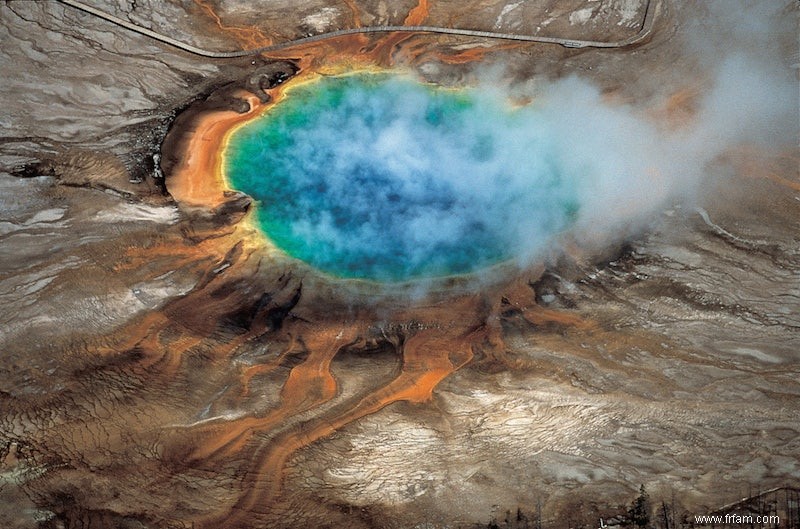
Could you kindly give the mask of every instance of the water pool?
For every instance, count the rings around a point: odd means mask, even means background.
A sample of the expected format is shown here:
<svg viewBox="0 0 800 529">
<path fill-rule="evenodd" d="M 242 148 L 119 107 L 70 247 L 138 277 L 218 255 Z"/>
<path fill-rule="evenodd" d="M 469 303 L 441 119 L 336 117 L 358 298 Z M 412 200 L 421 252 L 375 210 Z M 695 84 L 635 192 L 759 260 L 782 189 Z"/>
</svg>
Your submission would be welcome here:
<svg viewBox="0 0 800 529">
<path fill-rule="evenodd" d="M 425 84 L 402 75 L 365 73 L 326 77 L 291 88 L 283 100 L 233 133 L 225 151 L 223 169 L 230 186 L 256 198 L 256 223 L 278 248 L 322 271 L 340 277 L 395 282 L 476 272 L 504 260 L 529 258 L 572 221 L 576 213 L 575 182 L 562 171 L 548 134 L 547 122 L 531 107 L 516 108 L 498 95 L 475 89 L 452 90 Z"/>
</svg>

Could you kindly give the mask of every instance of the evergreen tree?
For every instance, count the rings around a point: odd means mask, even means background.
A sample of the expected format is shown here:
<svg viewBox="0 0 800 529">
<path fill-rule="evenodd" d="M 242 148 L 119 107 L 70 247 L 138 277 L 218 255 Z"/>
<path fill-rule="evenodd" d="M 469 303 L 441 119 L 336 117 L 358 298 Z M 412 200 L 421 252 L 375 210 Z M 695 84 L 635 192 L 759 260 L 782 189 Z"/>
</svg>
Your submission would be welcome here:
<svg viewBox="0 0 800 529">
<path fill-rule="evenodd" d="M 649 510 L 650 512 L 649 497 L 643 484 L 640 486 L 639 496 L 634 501 L 628 511 L 628 516 L 630 523 L 639 527 L 646 528 L 650 521 Z"/>
</svg>

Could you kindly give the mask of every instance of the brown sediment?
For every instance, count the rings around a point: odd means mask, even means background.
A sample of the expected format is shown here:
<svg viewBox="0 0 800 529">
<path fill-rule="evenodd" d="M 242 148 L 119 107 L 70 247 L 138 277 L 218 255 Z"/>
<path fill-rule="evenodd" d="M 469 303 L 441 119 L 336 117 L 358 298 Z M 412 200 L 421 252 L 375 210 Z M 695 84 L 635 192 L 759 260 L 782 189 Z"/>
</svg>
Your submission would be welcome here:
<svg viewBox="0 0 800 529">
<path fill-rule="evenodd" d="M 388 35 L 379 41 L 372 51 L 374 57 L 383 64 L 391 65 L 393 60 L 392 55 L 401 43 L 410 39 L 414 34 L 395 33 Z M 421 25 L 428 16 L 428 4 L 427 0 L 419 0 L 418 5 L 411 9 L 404 20 L 403 25 L 408 26 Z"/>
<path fill-rule="evenodd" d="M 115 273 L 124 273 L 162 258 L 170 269 L 182 269 L 187 272 L 194 268 L 196 274 L 205 275 L 202 270 L 211 263 L 222 259 L 225 255 L 221 250 L 220 240 L 204 240 L 194 245 L 176 246 L 175 241 L 168 238 L 163 245 L 149 248 L 130 248 L 126 250 L 122 260 L 114 266 Z M 174 364 L 191 345 L 186 345 L 187 341 L 196 344 L 200 338 L 183 336 L 184 346 L 180 348 L 172 346 L 168 352 L 161 346 L 159 339 L 161 332 L 175 324 L 164 311 L 154 311 L 147 314 L 127 328 L 122 340 L 112 342 L 97 351 L 101 354 L 109 354 L 136 349 L 144 355 L 141 366 L 148 367 L 168 356 L 172 358 L 170 364 Z"/>
<path fill-rule="evenodd" d="M 280 491 L 283 471 L 287 460 L 296 451 L 322 438 L 330 435 L 350 423 L 378 411 L 395 402 L 404 401 L 415 403 L 423 403 L 430 400 L 434 389 L 443 379 L 470 361 L 472 357 L 470 348 L 471 337 L 463 337 L 463 343 L 443 336 L 441 331 L 424 331 L 408 340 L 403 351 L 403 367 L 401 373 L 388 385 L 380 388 L 362 398 L 357 404 L 340 415 L 315 421 L 276 440 L 252 471 L 257 486 L 249 490 L 237 505 L 236 514 L 251 511 L 257 502 L 271 503 Z"/>
<path fill-rule="evenodd" d="M 356 69 L 366 69 L 374 67 L 390 67 L 395 63 L 394 55 L 399 48 L 400 44 L 412 38 L 414 33 L 393 33 L 383 36 L 369 35 L 360 33 L 337 37 L 323 41 L 300 45 L 284 50 L 269 52 L 264 55 L 274 59 L 289 59 L 297 61 L 302 71 L 311 71 L 323 73 L 337 73 L 341 71 Z M 412 25 L 412 21 L 422 17 L 426 10 L 420 11 L 417 5 L 405 19 L 404 25 Z M 419 4 L 426 5 L 424 1 Z"/>
<path fill-rule="evenodd" d="M 353 16 L 353 25 L 358 28 L 362 27 L 362 22 L 360 16 L 360 11 L 358 7 L 353 0 L 344 0 L 346 5 L 351 12 Z"/>
<path fill-rule="evenodd" d="M 255 116 L 261 108 L 261 103 L 255 94 L 243 94 L 251 110 L 241 114 L 231 110 L 212 111 L 198 117 L 195 122 L 194 130 L 183 149 L 184 153 L 179 164 L 169 176 L 168 189 L 170 193 L 179 203 L 198 206 L 216 207 L 225 201 L 224 193 L 227 188 L 221 173 L 221 154 L 225 139 L 232 129 L 238 124 L 245 122 Z"/>
<path fill-rule="evenodd" d="M 800 191 L 800 158 L 795 151 L 779 151 L 753 146 L 740 146 L 735 151 L 728 153 L 728 157 L 736 165 L 738 173 L 757 178 L 765 178 L 795 191 Z M 795 178 L 786 177 L 790 175 Z"/>
<path fill-rule="evenodd" d="M 254 433 L 267 430 L 289 418 L 316 407 L 330 400 L 336 395 L 337 383 L 330 371 L 330 365 L 333 358 L 341 348 L 353 343 L 363 331 L 356 325 L 344 321 L 339 325 L 331 325 L 326 328 L 315 327 L 304 333 L 308 355 L 302 363 L 291 370 L 281 390 L 279 406 L 263 417 L 249 417 L 209 427 L 215 433 L 192 454 L 191 459 L 206 459 L 212 456 L 216 457 L 240 450 Z"/>
<path fill-rule="evenodd" d="M 506 43 L 496 44 L 488 47 L 478 46 L 473 48 L 462 50 L 456 53 L 442 51 L 432 52 L 434 58 L 439 60 L 444 63 L 451 64 L 465 64 L 479 61 L 484 59 L 487 54 L 507 50 L 517 49 L 525 45 L 520 42 L 504 42 Z"/>
<path fill-rule="evenodd" d="M 223 265 L 252 273 L 243 270 L 259 264 L 250 260 L 254 249 L 242 235 L 234 231 L 218 237 L 207 231 L 203 236 L 212 237 L 194 245 L 179 246 L 173 241 L 173 255 L 164 254 L 161 266 L 167 266 L 172 269 L 180 268 L 185 274 L 197 276 L 197 285 L 185 296 L 177 298 L 159 310 L 150 312 L 128 326 L 122 334 L 123 340 L 111 340 L 96 351 L 101 355 L 117 354 L 134 351 L 139 356 L 138 367 L 145 369 L 157 368 L 161 374 L 175 374 L 187 352 L 204 341 L 214 337 L 218 324 L 219 315 L 234 312 L 243 300 L 232 291 L 229 296 L 219 296 L 219 289 L 225 290 L 227 279 L 215 272 Z M 218 357 L 225 357 L 251 335 L 245 332 L 230 337 L 218 346 L 215 352 Z M 133 267 L 144 259 L 158 259 L 158 252 L 146 248 L 129 251 L 126 258 Z M 263 329 L 256 327 L 253 333 L 263 333 Z"/>
<path fill-rule="evenodd" d="M 232 511 L 224 516 L 224 521 L 235 525 L 260 505 L 270 505 L 280 493 L 285 465 L 289 457 L 295 452 L 363 417 L 377 412 L 396 402 L 424 403 L 432 398 L 434 389 L 442 380 L 471 361 L 474 355 L 473 348 L 485 340 L 489 331 L 487 325 L 476 315 L 473 304 L 477 298 L 467 296 L 449 303 L 409 311 L 405 317 L 424 316 L 443 328 L 422 329 L 409 337 L 399 346 L 402 362 L 399 374 L 386 385 L 375 388 L 313 419 L 277 436 L 263 451 L 257 452 L 247 478 L 253 485 L 240 499 Z M 339 330 L 337 336 L 341 339 L 352 339 L 358 335 L 352 325 Z M 221 519 L 216 517 L 200 521 L 202 526 L 214 527 Z M 282 392 L 282 397 L 294 392 L 295 388 L 287 389 L 295 370 L 293 370 Z M 304 402 L 309 399 L 304 390 L 301 395 L 292 395 L 296 402 Z M 249 420 L 247 427 L 263 427 L 267 424 L 253 426 Z M 311 373 L 319 372 L 312 368 Z M 299 375 L 297 379 L 307 378 Z"/>
<path fill-rule="evenodd" d="M 586 319 L 572 312 L 551 309 L 539 306 L 531 302 L 531 288 L 525 280 L 517 279 L 510 284 L 503 292 L 502 301 L 514 309 L 519 310 L 523 318 L 533 325 L 544 325 L 549 323 L 568 326 L 587 331 L 597 327 L 597 323 Z"/>
<path fill-rule="evenodd" d="M 414 37 L 414 33 L 390 33 L 386 35 L 371 35 L 359 33 L 330 39 L 323 41 L 300 45 L 288 49 L 265 53 L 268 57 L 276 59 L 290 59 L 298 61 L 302 70 L 332 73 L 344 70 L 375 67 L 388 67 L 393 65 L 395 61 L 394 54 L 398 51 L 400 44 Z M 402 25 L 420 25 L 428 16 L 428 0 L 420 0 L 418 4 L 410 10 Z M 347 3 L 354 15 L 354 25 L 361 27 L 357 6 Z"/>
<path fill-rule="evenodd" d="M 398 48 L 392 55 L 393 60 L 402 59 L 403 63 L 416 64 L 428 62 L 436 62 L 453 65 L 467 64 L 482 60 L 489 54 L 505 50 L 518 49 L 526 44 L 522 42 L 507 42 L 485 46 L 477 44 L 473 47 L 461 50 L 455 51 L 447 47 L 442 47 L 441 49 L 433 48 L 427 43 L 420 41 Z"/>
<path fill-rule="evenodd" d="M 657 109 L 653 112 L 653 116 L 658 123 L 664 123 L 670 131 L 689 126 L 694 120 L 701 96 L 707 87 L 701 82 L 680 89 L 670 95 L 661 107 Z"/>
<path fill-rule="evenodd" d="M 196 461 L 227 459 L 245 451 L 255 435 L 274 432 L 269 442 L 251 455 L 251 466 L 245 479 L 246 491 L 232 509 L 224 513 L 223 519 L 234 526 L 250 513 L 271 505 L 280 493 L 285 464 L 293 453 L 367 415 L 373 414 L 396 402 L 423 403 L 430 400 L 437 385 L 451 374 L 471 362 L 479 348 L 484 355 L 487 349 L 498 353 L 494 357 L 512 368 L 522 365 L 502 354 L 504 348 L 498 325 L 501 303 L 492 301 L 481 294 L 460 295 L 434 303 L 423 302 L 401 309 L 395 308 L 392 320 L 418 323 L 394 338 L 386 336 L 395 346 L 402 360 L 399 372 L 391 381 L 360 393 L 308 420 L 282 431 L 283 426 L 300 418 L 307 412 L 337 397 L 337 383 L 330 371 L 331 360 L 344 348 L 362 341 L 369 332 L 367 327 L 374 317 L 367 313 L 344 320 L 329 319 L 312 324 L 296 323 L 284 330 L 302 341 L 308 357 L 289 372 L 280 393 L 280 403 L 261 418 L 251 416 L 192 427 L 192 437 L 201 439 L 190 458 Z M 525 318 L 537 324 L 552 323 L 582 330 L 594 328 L 594 324 L 569 313 L 535 307 L 531 290 L 527 283 L 517 281 L 506 286 L 504 300 L 525 313 Z M 196 521 L 203 527 L 214 527 L 222 519 L 214 516 Z M 264 369 L 274 369 L 286 352 Z M 242 377 L 242 383 L 250 383 L 250 377 Z"/>
<path fill-rule="evenodd" d="M 404 21 L 404 25 L 421 25 L 429 15 L 429 8 L 427 0 L 419 0 L 418 5 L 412 8 Z"/>
<path fill-rule="evenodd" d="M 246 48 L 256 48 L 271 45 L 274 41 L 265 35 L 259 28 L 252 26 L 232 26 L 224 24 L 219 16 L 210 5 L 203 0 L 194 0 L 194 3 L 200 7 L 206 16 L 210 17 L 222 32 L 230 35 L 239 42 Z"/>
</svg>

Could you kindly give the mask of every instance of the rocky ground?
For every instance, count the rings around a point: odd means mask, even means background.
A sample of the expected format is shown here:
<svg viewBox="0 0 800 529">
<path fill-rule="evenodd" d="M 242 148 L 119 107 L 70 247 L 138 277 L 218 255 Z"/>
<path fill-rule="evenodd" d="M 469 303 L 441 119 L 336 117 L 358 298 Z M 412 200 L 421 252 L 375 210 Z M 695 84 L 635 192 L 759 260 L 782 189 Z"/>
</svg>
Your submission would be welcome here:
<svg viewBox="0 0 800 529">
<path fill-rule="evenodd" d="M 797 148 L 728 152 L 730 171 L 710 182 L 704 195 L 659 209 L 646 229 L 588 250 L 569 245 L 549 261 L 479 286 L 457 281 L 439 286 L 427 297 L 377 295 L 367 286 L 333 282 L 275 252 L 247 223 L 248 198 L 232 192 L 205 206 L 169 192 L 196 131 L 213 116 L 244 112 L 268 100 L 286 78 L 339 67 L 343 62 L 413 69 L 424 78 L 447 85 L 469 84 L 488 74 L 522 86 L 577 73 L 592 80 L 610 101 L 630 104 L 670 127 L 691 119 L 705 65 L 675 37 L 703 13 L 681 3 L 663 2 L 653 38 L 631 49 L 589 50 L 426 35 L 360 37 L 259 57 L 213 60 L 192 56 L 52 1 L 9 1 L 0 6 L 0 69 L 3 73 L 0 154 L 0 520 L 5 527 L 479 527 L 517 510 L 545 526 L 586 526 L 625 510 L 643 483 L 655 503 L 670 502 L 678 513 L 700 514 L 749 492 L 800 481 L 800 364 L 800 187 Z M 93 5 L 197 46 L 217 50 L 240 49 L 353 25 L 400 24 L 416 15 L 429 24 L 602 40 L 623 39 L 637 32 L 644 4 L 628 0 L 549 2 L 269 2 L 172 2 L 103 0 Z"/>
</svg>

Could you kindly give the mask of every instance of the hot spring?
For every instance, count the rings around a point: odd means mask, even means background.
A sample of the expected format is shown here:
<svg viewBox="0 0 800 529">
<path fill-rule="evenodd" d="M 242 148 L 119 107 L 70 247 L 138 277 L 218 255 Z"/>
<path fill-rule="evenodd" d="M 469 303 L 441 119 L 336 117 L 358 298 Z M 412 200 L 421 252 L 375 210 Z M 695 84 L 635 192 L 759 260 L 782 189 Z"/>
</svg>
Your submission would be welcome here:
<svg viewBox="0 0 800 529">
<path fill-rule="evenodd" d="M 230 137 L 224 155 L 223 170 L 230 186 L 256 198 L 256 223 L 279 249 L 325 273 L 340 277 L 392 282 L 474 273 L 506 260 L 526 261 L 541 252 L 554 236 L 569 226 L 578 211 L 577 181 L 563 169 L 563 155 L 555 147 L 547 118 L 533 105 L 518 107 L 490 91 L 475 89 L 452 90 L 425 84 L 402 75 L 365 73 L 327 77 L 288 88 L 285 97 L 262 115 L 237 129 Z"/>
</svg>

